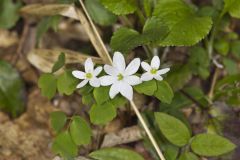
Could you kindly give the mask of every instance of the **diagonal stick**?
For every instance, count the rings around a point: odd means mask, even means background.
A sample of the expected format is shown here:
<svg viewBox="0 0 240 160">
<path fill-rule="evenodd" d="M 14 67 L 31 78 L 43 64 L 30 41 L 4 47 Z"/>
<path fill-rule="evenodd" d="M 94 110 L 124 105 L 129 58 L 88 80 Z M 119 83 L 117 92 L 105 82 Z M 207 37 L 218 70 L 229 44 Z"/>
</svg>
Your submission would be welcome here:
<svg viewBox="0 0 240 160">
<path fill-rule="evenodd" d="M 130 102 L 130 103 L 134 111 L 143 127 L 156 151 L 158 155 L 161 160 L 165 160 L 165 159 L 157 143 L 148 127 L 141 114 L 136 106 L 136 105 L 132 99 Z M 112 63 L 112 60 L 102 40 L 93 22 L 88 13 L 82 0 L 79 0 L 80 3 L 87 17 L 88 21 L 89 21 L 94 33 L 97 37 L 97 38 L 102 46 L 102 47 L 104 50 L 104 55 L 105 53 L 108 58 L 108 61 Z"/>
</svg>

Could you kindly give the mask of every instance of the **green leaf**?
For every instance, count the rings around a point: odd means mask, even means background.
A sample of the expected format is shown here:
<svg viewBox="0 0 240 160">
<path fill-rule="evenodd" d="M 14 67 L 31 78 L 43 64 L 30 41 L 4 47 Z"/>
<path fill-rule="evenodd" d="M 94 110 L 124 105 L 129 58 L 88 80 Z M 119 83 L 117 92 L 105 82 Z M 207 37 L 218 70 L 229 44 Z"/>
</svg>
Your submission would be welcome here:
<svg viewBox="0 0 240 160">
<path fill-rule="evenodd" d="M 24 110 L 25 103 L 24 96 L 25 89 L 24 88 L 23 82 L 18 73 L 10 64 L 4 61 L 0 60 L 0 109 L 4 110 L 6 112 L 10 113 L 12 117 L 16 117 L 21 114 Z"/>
<path fill-rule="evenodd" d="M 160 129 L 163 134 L 169 141 L 177 146 L 179 146 L 181 147 L 185 145 L 189 142 L 191 134 L 190 133 L 188 129 L 183 122 L 182 122 L 174 117 L 164 113 L 159 112 L 155 112 L 155 118 L 158 125 Z"/>
<path fill-rule="evenodd" d="M 69 71 L 66 71 L 59 76 L 57 80 L 57 88 L 59 92 L 59 93 L 63 94 L 70 95 L 73 93 L 76 88 L 78 81 L 77 79 L 73 77 L 71 71 L 67 70 Z"/>
<path fill-rule="evenodd" d="M 72 121 L 70 125 L 70 133 L 74 142 L 76 143 L 74 144 L 81 145 L 86 145 L 90 143 L 91 141 L 92 132 L 90 127 L 86 121 L 82 118 L 79 116 L 74 116 L 73 118 L 72 116 Z"/>
<path fill-rule="evenodd" d="M 109 92 L 110 88 L 108 87 L 103 86 L 95 88 L 94 89 L 93 94 L 95 99 L 98 104 L 101 104 L 105 102 L 110 99 L 109 95 Z"/>
<path fill-rule="evenodd" d="M 152 81 L 147 81 L 135 86 L 134 87 L 134 88 L 138 93 L 142 94 L 142 93 L 146 95 L 151 96 L 154 94 L 157 89 L 157 84 L 155 80 L 150 80 Z"/>
<path fill-rule="evenodd" d="M 114 34 L 111 39 L 110 45 L 113 50 L 114 51 L 118 51 L 126 54 L 127 53 L 131 50 L 138 46 L 142 45 L 144 43 L 139 33 L 136 31 L 132 29 L 128 29 L 128 28 L 123 27 L 114 32 Z"/>
<path fill-rule="evenodd" d="M 227 58 L 225 58 L 223 59 L 223 63 L 225 67 L 225 68 L 227 71 L 229 75 L 233 75 L 239 73 L 238 68 L 238 66 L 236 62 L 231 59 Z"/>
<path fill-rule="evenodd" d="M 128 102 L 126 98 L 120 95 L 117 95 L 115 98 L 110 100 L 109 102 L 113 104 L 116 108 L 123 106 Z"/>
<path fill-rule="evenodd" d="M 175 91 L 180 89 L 184 87 L 187 82 L 192 78 L 192 74 L 191 69 L 188 64 L 187 66 L 186 64 L 181 66 L 180 65 L 176 65 L 173 67 L 171 67 L 171 73 L 170 71 L 165 79 L 170 85 L 173 89 Z"/>
<path fill-rule="evenodd" d="M 175 146 L 168 144 L 170 145 L 166 145 L 166 147 L 164 151 L 164 155 L 166 159 L 167 160 L 176 160 L 178 155 L 179 149 L 179 148 Z"/>
<path fill-rule="evenodd" d="M 59 154 L 66 159 L 71 159 L 76 156 L 77 156 L 78 149 L 76 145 L 73 141 L 70 134 L 68 134 L 70 133 L 66 131 L 61 133 L 53 140 L 52 149 L 55 154 Z"/>
<path fill-rule="evenodd" d="M 157 89 L 154 94 L 154 96 L 158 98 L 161 101 L 165 103 L 169 103 L 167 104 L 171 103 L 172 99 L 174 95 L 174 94 L 171 87 L 169 85 L 166 81 L 157 81 Z"/>
<path fill-rule="evenodd" d="M 55 76 L 53 74 L 49 73 L 45 73 L 43 74 L 42 74 L 38 81 L 38 85 L 41 90 L 43 96 L 45 96 L 49 98 L 49 99 L 53 98 L 54 94 L 55 95 L 57 87 L 57 80 Z"/>
<path fill-rule="evenodd" d="M 79 93 L 83 95 L 87 95 L 87 94 L 91 93 L 91 92 L 94 88 L 93 87 L 89 85 L 85 85 L 85 86 L 79 89 Z"/>
<path fill-rule="evenodd" d="M 139 46 L 145 45 L 148 44 L 155 45 L 165 38 L 168 33 L 168 28 L 162 20 L 156 17 L 151 17 L 153 18 L 148 19 L 145 24 L 143 29 L 143 33 L 141 34 L 134 30 L 123 27 L 117 30 L 114 34 L 111 39 L 111 44 L 110 42 L 111 48 L 115 51 L 119 51 L 123 53 L 127 53 L 131 50 Z"/>
<path fill-rule="evenodd" d="M 127 149 L 117 148 L 105 148 L 93 152 L 89 154 L 90 157 L 95 159 L 98 160 L 144 160 L 144 158 L 142 156 L 135 152 Z"/>
<path fill-rule="evenodd" d="M 200 134 L 195 136 L 194 135 L 191 145 L 191 147 L 194 152 L 202 156 L 217 156 L 228 153 L 229 152 L 235 149 L 236 145 L 231 142 L 227 139 L 223 137 L 213 134 Z"/>
<path fill-rule="evenodd" d="M 0 10 L 1 8 L 0 17 L 0 28 L 3 28 L 8 29 L 14 26 L 15 24 L 18 20 L 19 19 L 19 15 L 18 10 L 19 10 L 21 6 L 21 2 L 19 0 L 14 3 L 13 0 L 1 0 L 0 3 Z"/>
<path fill-rule="evenodd" d="M 137 10 L 137 4 L 136 0 L 100 0 L 100 1 L 106 8 L 112 12 L 117 15 L 124 15 L 132 13 Z"/>
<path fill-rule="evenodd" d="M 142 38 L 146 45 L 147 44 L 152 44 L 156 45 L 160 43 L 168 34 L 169 33 L 169 29 L 167 25 L 165 24 L 163 20 L 157 17 L 152 17 L 148 19 L 145 24 L 143 30 Z"/>
<path fill-rule="evenodd" d="M 104 8 L 104 6 L 98 1 L 100 0 L 86 0 L 85 3 L 86 8 L 88 11 L 92 19 L 97 23 L 101 25 L 102 25 L 106 26 L 111 25 L 116 22 L 117 18 L 117 16 L 116 16 Z"/>
<path fill-rule="evenodd" d="M 82 102 L 84 105 L 88 105 L 89 106 L 93 104 L 94 102 L 94 98 L 92 94 L 88 94 L 86 95 L 82 95 Z"/>
<path fill-rule="evenodd" d="M 222 39 L 220 40 L 219 40 L 214 43 L 214 47 L 218 53 L 224 56 L 226 56 L 228 54 L 230 46 L 229 42 L 223 39 Z"/>
<path fill-rule="evenodd" d="M 90 113 L 90 119 L 93 124 L 100 125 L 104 125 L 106 124 L 115 118 L 117 114 L 116 109 L 112 104 L 113 103 L 107 102 L 106 103 L 99 105 L 101 104 L 95 104 L 91 107 L 90 111 L 89 115 Z"/>
<path fill-rule="evenodd" d="M 57 71 L 65 65 L 65 55 L 66 54 L 62 53 L 58 56 L 58 59 L 53 66 L 52 70 L 52 74 L 53 73 Z"/>
<path fill-rule="evenodd" d="M 157 5 L 155 8 L 153 15 L 158 17 L 162 19 L 167 25 L 169 29 L 170 30 L 168 35 L 160 44 L 160 45 L 165 46 L 188 46 L 193 45 L 197 43 L 205 37 L 209 32 L 212 26 L 212 21 L 210 17 L 205 17 L 207 16 L 202 17 L 197 15 L 196 11 L 181 0 L 161 0 Z"/>
<path fill-rule="evenodd" d="M 224 10 L 225 12 L 229 12 L 229 13 L 232 17 L 239 18 L 240 18 L 240 1 L 238 0 L 224 0 L 225 4 L 224 6 Z"/>
<path fill-rule="evenodd" d="M 194 154 L 190 152 L 186 152 L 182 154 L 179 158 L 179 160 L 199 160 L 199 158 Z"/>
<path fill-rule="evenodd" d="M 236 58 L 240 59 L 240 40 L 232 42 L 231 47 L 231 52 Z"/>
<path fill-rule="evenodd" d="M 65 115 L 66 114 L 60 111 L 55 111 L 57 112 L 53 112 L 50 114 L 51 126 L 54 130 L 54 131 L 58 133 L 58 132 L 62 130 L 65 125 L 67 120 L 67 116 Z"/>
<path fill-rule="evenodd" d="M 210 65 L 210 62 L 209 57 L 207 52 L 204 48 L 194 46 L 196 47 L 192 47 L 189 52 L 190 52 L 190 55 L 189 64 L 193 73 L 193 74 L 198 75 L 202 78 L 205 79 L 210 75 L 209 69 Z"/>
</svg>

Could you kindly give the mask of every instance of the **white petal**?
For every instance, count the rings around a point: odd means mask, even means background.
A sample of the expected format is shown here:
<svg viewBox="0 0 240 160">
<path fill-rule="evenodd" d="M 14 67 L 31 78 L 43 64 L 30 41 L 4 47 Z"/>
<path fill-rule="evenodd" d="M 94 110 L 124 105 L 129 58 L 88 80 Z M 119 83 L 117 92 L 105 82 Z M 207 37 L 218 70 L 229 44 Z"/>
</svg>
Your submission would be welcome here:
<svg viewBox="0 0 240 160">
<path fill-rule="evenodd" d="M 86 79 L 84 80 L 78 84 L 76 88 L 81 88 L 87 84 L 88 82 L 88 80 Z"/>
<path fill-rule="evenodd" d="M 93 74 L 94 76 L 98 76 L 101 72 L 102 71 L 102 67 L 100 66 L 98 67 L 95 69 L 94 68 Z"/>
<path fill-rule="evenodd" d="M 162 69 L 158 71 L 157 72 L 158 75 L 161 75 L 166 73 L 170 71 L 170 68 L 165 68 L 163 69 Z"/>
<path fill-rule="evenodd" d="M 158 56 L 154 56 L 152 60 L 151 61 L 151 67 L 155 69 L 158 69 L 160 66 L 160 60 Z"/>
<path fill-rule="evenodd" d="M 128 76 L 124 77 L 124 82 L 129 83 L 127 84 L 134 86 L 132 85 L 137 85 L 141 83 L 142 82 L 140 78 L 138 76 L 132 75 L 134 76 Z"/>
<path fill-rule="evenodd" d="M 100 77 L 100 81 L 102 86 L 108 86 L 112 84 L 116 81 L 116 77 L 112 76 L 102 76 L 104 77 Z"/>
<path fill-rule="evenodd" d="M 126 75 L 130 75 L 135 74 L 138 70 L 140 66 L 140 58 L 136 58 L 132 60 L 127 67 L 125 71 L 125 73 Z"/>
<path fill-rule="evenodd" d="M 142 73 L 141 80 L 144 81 L 149 81 L 153 79 L 153 75 L 151 73 L 147 72 L 143 74 Z"/>
<path fill-rule="evenodd" d="M 155 79 L 160 81 L 163 80 L 162 76 L 156 74 L 155 76 L 154 74 L 154 77 Z"/>
<path fill-rule="evenodd" d="M 122 82 L 121 85 L 120 89 L 120 93 L 126 98 L 129 100 L 132 100 L 133 98 L 133 89 L 129 84 Z"/>
<path fill-rule="evenodd" d="M 119 85 L 122 83 L 117 82 L 113 84 L 110 89 L 109 94 L 110 98 L 113 99 L 120 91 L 121 86 Z"/>
<path fill-rule="evenodd" d="M 144 70 L 148 72 L 149 71 L 151 70 L 151 66 L 147 63 L 146 62 L 142 62 L 141 65 Z"/>
<path fill-rule="evenodd" d="M 85 73 L 81 71 L 73 71 L 72 74 L 73 76 L 79 79 L 85 79 Z"/>
<path fill-rule="evenodd" d="M 93 72 L 94 66 L 94 65 L 91 58 L 87 58 L 87 60 L 85 62 L 85 71 L 86 73 Z"/>
<path fill-rule="evenodd" d="M 100 80 L 98 78 L 94 77 L 92 79 L 91 78 L 89 82 L 91 86 L 95 87 L 99 87 L 100 85 Z"/>
<path fill-rule="evenodd" d="M 113 58 L 113 66 L 116 67 L 119 71 L 123 72 L 124 71 L 126 66 L 124 56 L 119 52 L 115 52 Z"/>
<path fill-rule="evenodd" d="M 117 69 L 112 66 L 108 65 L 104 65 L 104 71 L 108 74 L 113 76 L 117 76 L 119 73 L 119 71 Z"/>
</svg>

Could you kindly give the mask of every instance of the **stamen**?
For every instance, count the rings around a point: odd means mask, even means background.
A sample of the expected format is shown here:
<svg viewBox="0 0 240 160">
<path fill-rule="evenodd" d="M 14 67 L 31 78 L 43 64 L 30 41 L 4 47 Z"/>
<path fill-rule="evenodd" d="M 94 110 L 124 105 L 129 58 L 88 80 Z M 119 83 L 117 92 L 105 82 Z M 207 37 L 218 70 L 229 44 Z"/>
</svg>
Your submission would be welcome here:
<svg viewBox="0 0 240 160">
<path fill-rule="evenodd" d="M 151 74 L 157 74 L 157 70 L 155 69 L 151 69 L 150 73 L 151 71 Z"/>
<path fill-rule="evenodd" d="M 118 76 L 117 76 L 119 81 L 122 80 L 124 79 L 122 78 L 124 78 L 122 74 L 118 74 Z"/>
<path fill-rule="evenodd" d="M 86 77 L 87 79 L 91 79 L 93 77 L 91 73 L 86 73 Z"/>
</svg>

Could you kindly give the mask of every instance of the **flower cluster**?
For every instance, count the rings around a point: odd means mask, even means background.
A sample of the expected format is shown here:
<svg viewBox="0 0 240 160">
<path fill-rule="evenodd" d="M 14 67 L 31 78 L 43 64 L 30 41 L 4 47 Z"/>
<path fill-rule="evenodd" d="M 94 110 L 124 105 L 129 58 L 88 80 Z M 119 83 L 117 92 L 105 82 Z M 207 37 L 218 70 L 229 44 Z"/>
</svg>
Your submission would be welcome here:
<svg viewBox="0 0 240 160">
<path fill-rule="evenodd" d="M 72 72 L 73 76 L 77 78 L 83 80 L 77 86 L 78 89 L 84 86 L 88 83 L 93 87 L 106 86 L 110 86 L 109 96 L 113 99 L 119 92 L 123 96 L 129 100 L 132 100 L 133 96 L 133 90 L 132 86 L 140 84 L 143 81 L 149 81 L 153 79 L 159 80 L 163 80 L 161 75 L 167 73 L 171 68 L 160 69 L 159 71 L 160 65 L 160 60 L 158 56 L 154 56 L 152 60 L 150 66 L 148 63 L 140 61 L 140 58 L 135 58 L 126 66 L 125 60 L 123 55 L 119 52 L 115 52 L 113 58 L 113 65 L 104 65 L 104 71 L 108 74 L 99 78 L 97 77 L 101 72 L 103 68 L 101 66 L 94 69 L 94 65 L 91 58 L 88 58 L 85 62 L 85 72 L 81 71 L 77 71 L 77 70 Z M 140 65 L 146 72 L 141 75 L 141 77 L 134 75 L 139 69 Z"/>
</svg>

